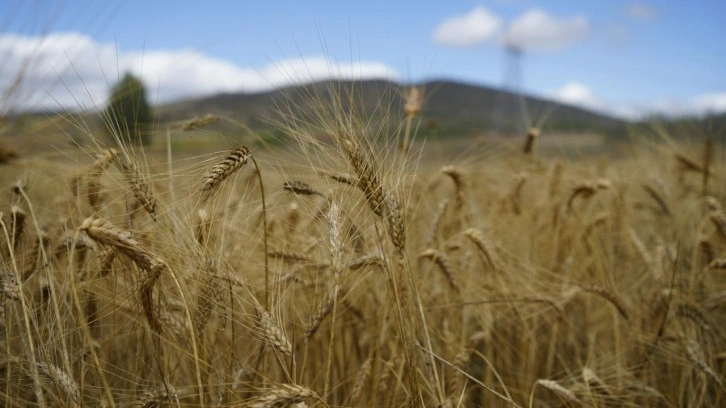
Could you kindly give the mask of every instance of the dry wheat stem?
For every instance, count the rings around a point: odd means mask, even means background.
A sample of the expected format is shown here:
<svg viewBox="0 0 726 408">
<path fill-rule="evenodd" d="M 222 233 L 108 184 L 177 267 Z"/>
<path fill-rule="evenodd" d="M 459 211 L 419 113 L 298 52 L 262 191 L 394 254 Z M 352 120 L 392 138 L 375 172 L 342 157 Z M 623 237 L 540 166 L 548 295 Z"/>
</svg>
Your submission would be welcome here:
<svg viewBox="0 0 726 408">
<path fill-rule="evenodd" d="M 702 189 L 701 194 L 706 195 L 708 191 L 708 187 L 709 177 L 711 174 L 711 167 L 713 160 L 714 153 L 713 142 L 713 138 L 709 138 L 705 141 L 703 163 L 704 163 L 703 168 Z"/>
<path fill-rule="evenodd" d="M 339 294 L 342 289 L 341 276 L 343 269 L 343 245 L 342 218 L 341 209 L 337 201 L 331 201 L 326 217 L 328 222 L 330 253 L 334 279 L 334 286 L 332 291 L 329 295 L 330 301 L 329 301 L 332 312 L 327 364 L 325 375 L 324 391 L 323 395 L 328 395 L 330 380 L 332 373 L 333 356 L 335 337 L 335 322 L 337 311 L 337 302 Z M 323 317 L 314 320 L 311 326 L 317 328 L 322 320 L 329 312 L 322 309 Z M 310 337 L 308 330 L 306 332 L 307 339 Z M 328 308 L 327 304 L 322 307 Z"/>
<path fill-rule="evenodd" d="M 15 281 L 18 286 L 19 299 L 22 307 L 24 345 L 26 354 L 28 354 L 31 365 L 31 371 L 33 382 L 33 390 L 40 406 L 45 406 L 44 399 L 42 392 L 39 373 L 36 356 L 35 345 L 32 336 L 30 317 L 28 313 L 29 308 L 27 306 L 25 296 L 22 296 L 23 286 L 19 279 L 14 253 L 11 249 L 9 252 L 10 264 L 14 269 L 12 272 L 15 277 Z M 3 218 L 4 213 L 0 212 L 0 223 L 6 242 L 10 243 L 10 235 L 6 224 Z M 21 186 L 17 187 L 18 193 L 25 194 Z"/>
<path fill-rule="evenodd" d="M 474 377 L 451 362 L 447 360 L 418 344 L 415 345 L 423 351 L 431 355 L 434 359 L 451 368 L 468 379 L 491 393 L 512 407 L 523 408 L 518 404 L 509 396 L 503 394 Z M 506 388 L 504 392 L 508 392 Z"/>
<path fill-rule="evenodd" d="M 12 229 L 12 249 L 17 250 L 24 233 L 25 227 L 26 214 L 21 208 L 17 206 L 13 206 L 11 209 L 10 214 Z"/>
</svg>

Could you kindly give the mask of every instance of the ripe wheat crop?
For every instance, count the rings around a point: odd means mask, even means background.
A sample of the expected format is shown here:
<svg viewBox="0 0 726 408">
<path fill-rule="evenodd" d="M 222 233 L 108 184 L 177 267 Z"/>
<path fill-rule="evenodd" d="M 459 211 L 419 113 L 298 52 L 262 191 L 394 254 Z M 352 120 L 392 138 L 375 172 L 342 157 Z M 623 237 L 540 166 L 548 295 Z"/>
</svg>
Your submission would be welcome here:
<svg viewBox="0 0 726 408">
<path fill-rule="evenodd" d="M 411 91 L 401 116 L 391 106 L 381 125 L 351 107 L 354 90 L 308 95 L 312 111 L 295 117 L 281 106 L 280 128 L 288 143 L 265 147 L 251 143 L 177 156 L 171 145 L 145 151 L 98 138 L 83 149 L 68 147 L 65 161 L 44 152 L 27 152 L 0 166 L 0 352 L 0 406 L 284 407 L 513 406 L 673 407 L 726 405 L 726 332 L 726 220 L 726 169 L 723 145 L 708 142 L 704 158 L 701 142 L 690 140 L 640 143 L 634 136 L 625 154 L 587 157 L 540 152 L 537 147 L 547 142 L 546 126 L 494 149 L 486 145 L 463 154 L 420 144 L 414 133 L 421 114 L 422 90 Z M 201 115 L 172 132 L 200 132 L 218 117 Z"/>
</svg>

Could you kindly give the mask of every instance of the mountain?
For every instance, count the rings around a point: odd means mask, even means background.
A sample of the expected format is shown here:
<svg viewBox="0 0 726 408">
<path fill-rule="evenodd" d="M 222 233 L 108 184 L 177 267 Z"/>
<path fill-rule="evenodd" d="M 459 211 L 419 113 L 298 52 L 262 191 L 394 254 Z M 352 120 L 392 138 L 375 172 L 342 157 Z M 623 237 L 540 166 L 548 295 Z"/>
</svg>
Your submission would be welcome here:
<svg viewBox="0 0 726 408">
<path fill-rule="evenodd" d="M 425 101 L 421 115 L 422 119 L 421 129 L 425 132 L 434 130 L 441 135 L 467 135 L 475 131 L 520 132 L 528 126 L 539 126 L 550 130 L 573 131 L 592 131 L 604 133 L 615 133 L 623 131 L 627 123 L 619 119 L 602 114 L 544 99 L 530 96 L 521 96 L 504 90 L 452 81 L 438 80 L 418 84 L 424 91 Z M 280 109 L 289 109 L 297 117 L 309 115 L 315 104 L 325 103 L 335 94 L 347 96 L 352 93 L 355 97 L 357 108 L 366 117 L 381 117 L 385 114 L 401 118 L 402 114 L 404 86 L 393 82 L 378 80 L 361 81 L 327 81 L 299 86 L 295 86 L 259 93 L 225 93 L 203 98 L 177 102 L 157 107 L 156 112 L 160 122 L 186 120 L 208 113 L 229 117 L 253 129 L 260 130 L 273 128 L 280 120 Z"/>
</svg>

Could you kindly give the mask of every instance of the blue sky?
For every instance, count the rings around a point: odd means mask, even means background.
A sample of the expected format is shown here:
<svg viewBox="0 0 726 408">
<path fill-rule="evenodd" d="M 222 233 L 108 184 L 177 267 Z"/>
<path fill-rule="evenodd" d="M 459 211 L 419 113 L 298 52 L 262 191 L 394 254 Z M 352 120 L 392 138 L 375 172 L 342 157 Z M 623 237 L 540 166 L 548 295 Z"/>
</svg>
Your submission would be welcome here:
<svg viewBox="0 0 726 408">
<path fill-rule="evenodd" d="M 503 86 L 505 75 L 504 43 L 515 44 L 522 49 L 522 91 L 625 117 L 636 117 L 656 111 L 673 115 L 726 111 L 726 25 L 721 21 L 726 14 L 726 1 L 571 1 L 567 0 L 411 1 L 219 1 L 215 2 L 118 0 L 101 2 L 73 0 L 23 2 L 14 0 L 0 3 L 0 56 L 6 63 L 0 70 L 0 90 L 6 89 L 23 66 L 28 76 L 15 104 L 33 107 L 92 107 L 103 103 L 108 85 L 127 69 L 143 76 L 158 103 L 219 92 L 254 91 L 333 76 L 352 77 L 384 77 L 404 82 L 440 78 L 455 79 L 484 85 Z"/>
</svg>

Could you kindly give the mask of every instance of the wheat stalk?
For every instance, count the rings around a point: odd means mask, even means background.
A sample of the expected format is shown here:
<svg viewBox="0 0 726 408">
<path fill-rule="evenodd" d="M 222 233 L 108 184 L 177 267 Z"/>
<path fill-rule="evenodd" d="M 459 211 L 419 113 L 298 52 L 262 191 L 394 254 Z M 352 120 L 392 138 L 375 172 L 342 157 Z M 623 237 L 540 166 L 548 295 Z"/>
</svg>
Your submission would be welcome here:
<svg viewBox="0 0 726 408">
<path fill-rule="evenodd" d="M 726 385 L 716 371 L 714 371 L 706 361 L 703 351 L 699 343 L 694 340 L 690 340 L 685 343 L 686 354 L 687 358 L 695 365 L 697 369 L 703 373 L 715 383 L 716 383 L 723 392 L 726 392 Z"/>
<path fill-rule="evenodd" d="M 419 255 L 422 257 L 429 258 L 438 266 L 452 290 L 453 290 L 458 294 L 460 293 L 460 289 L 454 275 L 453 267 L 447 255 L 440 251 L 433 249 L 427 249 Z"/>
<path fill-rule="evenodd" d="M 471 240 L 484 256 L 486 260 L 493 269 L 497 271 L 500 271 L 499 261 L 497 257 L 494 245 L 487 239 L 481 231 L 473 228 L 471 228 L 464 231 L 464 235 Z"/>
<path fill-rule="evenodd" d="M 350 400 L 351 406 L 362 402 L 361 397 L 366 386 L 371 376 L 373 363 L 373 357 L 368 357 L 363 363 L 360 367 L 356 375 L 356 379 L 350 396 Z"/>
<path fill-rule="evenodd" d="M 435 246 L 438 242 L 438 237 L 442 222 L 444 216 L 448 208 L 449 204 L 449 199 L 442 199 L 438 204 L 432 216 L 425 242 L 425 247 L 430 247 Z"/>
<path fill-rule="evenodd" d="M 619 313 L 623 318 L 627 320 L 629 319 L 629 315 L 622 299 L 610 290 L 601 286 L 592 284 L 588 284 L 586 285 L 581 285 L 580 288 L 583 292 L 585 292 L 593 294 L 604 299 L 614 306 Z"/>
<path fill-rule="evenodd" d="M 720 258 L 712 261 L 708 264 L 708 268 L 711 269 L 726 269 L 726 258 Z"/>
<path fill-rule="evenodd" d="M 399 254 L 404 254 L 406 242 L 406 233 L 403 212 L 396 198 L 391 194 L 389 193 L 385 195 L 385 200 L 387 213 L 387 217 L 389 236 L 394 247 L 395 247 Z"/>
<path fill-rule="evenodd" d="M 94 212 L 100 211 L 100 205 L 103 200 L 103 196 L 101 193 L 103 187 L 102 186 L 98 177 L 90 177 L 86 187 L 87 191 L 87 196 L 89 205 Z"/>
<path fill-rule="evenodd" d="M 699 307 L 693 304 L 685 302 L 680 302 L 677 306 L 675 312 L 676 316 L 687 319 L 693 322 L 703 330 L 707 332 L 711 330 L 711 326 L 705 312 Z"/>
<path fill-rule="evenodd" d="M 219 120 L 218 116 L 211 114 L 207 114 L 200 117 L 195 118 L 187 122 L 182 126 L 181 131 L 190 131 L 200 129 L 208 125 L 215 123 Z"/>
<path fill-rule="evenodd" d="M 540 130 L 537 128 L 530 128 L 527 133 L 523 150 L 524 155 L 528 155 L 532 153 L 533 149 L 536 139 L 538 139 L 540 135 Z"/>
<path fill-rule="evenodd" d="M 50 363 L 40 362 L 38 365 L 38 371 L 41 375 L 54 383 L 65 393 L 70 397 L 76 406 L 81 406 L 81 396 L 78 385 L 71 375 L 67 373 L 60 368 Z"/>
<path fill-rule="evenodd" d="M 304 182 L 296 180 L 291 181 L 287 181 L 283 183 L 283 189 L 298 195 L 315 195 L 324 196 L 323 194 L 315 190 L 311 186 Z"/>
<path fill-rule="evenodd" d="M 6 298 L 12 300 L 20 300 L 20 288 L 16 279 L 15 274 L 6 271 L 4 265 L 0 264 L 0 268 L 3 270 L 0 276 L 0 290 L 5 297 Z"/>
<path fill-rule="evenodd" d="M 167 267 L 163 261 L 157 258 L 144 248 L 132 237 L 130 232 L 116 227 L 109 222 L 101 218 L 89 217 L 84 221 L 79 229 L 86 232 L 88 236 L 98 242 L 115 248 L 130 258 L 139 268 L 148 273 L 142 280 L 140 296 L 142 305 L 151 328 L 159 333 L 162 328 L 153 306 L 153 289 L 161 274 Z"/>
<path fill-rule="evenodd" d="M 575 394 L 570 390 L 553 380 L 545 379 L 538 379 L 535 383 L 535 389 L 537 385 L 538 385 L 552 392 L 564 402 L 568 405 L 581 406 L 582 404 Z M 530 406 L 532 406 L 532 402 L 531 399 L 533 398 L 534 388 L 532 392 L 532 396 L 530 399 Z"/>
<path fill-rule="evenodd" d="M 177 389 L 170 384 L 166 383 L 165 384 L 156 388 L 147 390 L 142 393 L 141 397 L 136 400 L 133 407 L 146 408 L 156 408 L 167 405 L 164 403 L 172 403 L 177 407 L 179 404 L 179 399 L 188 396 L 193 395 L 196 391 L 194 387 L 182 387 Z"/>
<path fill-rule="evenodd" d="M 528 174 L 525 172 L 519 174 L 516 178 L 516 183 L 511 195 L 511 201 L 512 209 L 515 215 L 520 215 L 522 210 L 521 199 L 522 191 L 526 182 L 528 178 Z"/>
<path fill-rule="evenodd" d="M 222 288 L 217 278 L 217 271 L 213 261 L 207 260 L 203 268 L 203 279 L 200 285 L 197 304 L 197 311 L 196 324 L 197 332 L 201 333 L 209 320 L 210 317 L 218 305 L 221 305 L 224 301 L 222 294 Z"/>
<path fill-rule="evenodd" d="M 316 312 L 311 319 L 305 331 L 306 338 L 312 337 L 316 332 L 323 320 L 330 314 L 337 299 L 342 289 L 342 284 L 334 284 L 327 294 L 326 297 L 318 307 Z"/>
<path fill-rule="evenodd" d="M 722 211 L 713 211 L 709 216 L 711 221 L 714 225 L 719 235 L 723 241 L 726 241 L 726 214 Z"/>
<path fill-rule="evenodd" d="M 441 168 L 441 172 L 451 178 L 454 184 L 455 188 L 455 201 L 454 208 L 458 211 L 464 206 L 465 202 L 465 198 L 467 184 L 464 176 L 462 172 L 452 165 L 447 165 Z"/>
<path fill-rule="evenodd" d="M 587 367 L 583 367 L 582 372 L 583 379 L 590 389 L 594 389 L 598 392 L 609 396 L 612 395 L 609 388 L 599 376 L 591 369 Z"/>
<path fill-rule="evenodd" d="M 195 237 L 197 241 L 202 247 L 206 246 L 210 235 L 211 223 L 211 218 L 209 212 L 205 209 L 201 208 L 196 212 L 197 218 L 197 222 L 195 230 Z"/>
<path fill-rule="evenodd" d="M 89 170 L 89 174 L 96 176 L 100 176 L 109 166 L 112 163 L 118 158 L 118 151 L 115 149 L 106 149 L 96 155 L 96 159 L 91 166 Z"/>
<path fill-rule="evenodd" d="M 10 214 L 12 231 L 12 249 L 17 250 L 22 238 L 25 228 L 26 213 L 19 207 L 14 205 L 11 208 Z"/>
<path fill-rule="evenodd" d="M 684 155 L 679 153 L 675 153 L 674 155 L 680 170 L 683 171 L 690 171 L 699 173 L 703 173 L 705 171 L 704 167 L 700 164 Z"/>
<path fill-rule="evenodd" d="M 643 187 L 647 194 L 657 203 L 663 214 L 670 216 L 671 212 L 670 208 L 662 194 L 649 184 L 644 184 Z"/>
<path fill-rule="evenodd" d="M 146 212 L 153 217 L 156 217 L 157 201 L 150 183 L 132 163 L 125 163 L 117 160 L 116 162 L 120 168 L 128 184 L 131 191 L 136 199 L 143 207 Z"/>
<path fill-rule="evenodd" d="M 219 163 L 213 166 L 204 177 L 202 181 L 202 202 L 206 201 L 218 190 L 220 185 L 240 168 L 248 162 L 251 157 L 250 151 L 247 147 L 243 146 L 234 150 L 223 160 Z"/>
<path fill-rule="evenodd" d="M 592 197 L 597 191 L 612 188 L 612 183 L 607 179 L 602 178 L 593 181 L 589 180 L 583 182 L 575 186 L 572 190 L 567 200 L 567 209 L 572 210 L 575 199 L 582 196 L 585 199 Z"/>
<path fill-rule="evenodd" d="M 267 395 L 260 396 L 249 401 L 244 405 L 250 408 L 280 408 L 292 406 L 293 404 L 300 403 L 309 398 L 321 399 L 316 393 L 308 388 L 294 384 L 276 384 L 274 387 L 267 390 Z"/>
<path fill-rule="evenodd" d="M 362 268 L 366 266 L 384 266 L 385 261 L 383 257 L 380 253 L 371 253 L 362 256 L 354 260 L 346 266 L 351 270 L 357 270 Z"/>
<path fill-rule="evenodd" d="M 257 309 L 258 317 L 258 321 L 264 341 L 278 351 L 286 355 L 291 356 L 292 354 L 292 347 L 290 342 L 280 327 L 274 322 L 269 314 L 258 306 Z"/>
</svg>

